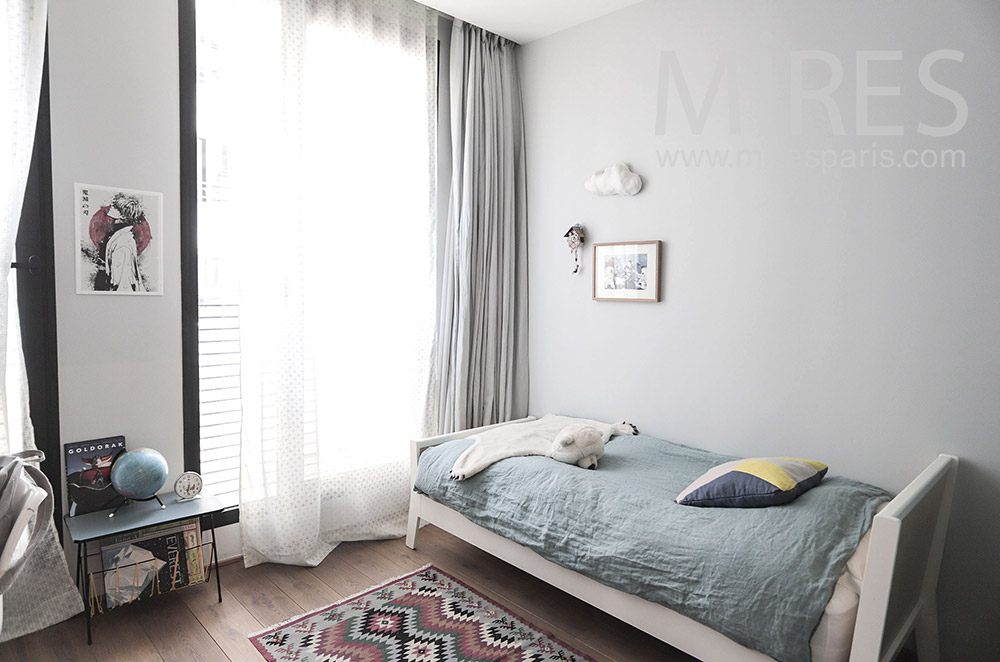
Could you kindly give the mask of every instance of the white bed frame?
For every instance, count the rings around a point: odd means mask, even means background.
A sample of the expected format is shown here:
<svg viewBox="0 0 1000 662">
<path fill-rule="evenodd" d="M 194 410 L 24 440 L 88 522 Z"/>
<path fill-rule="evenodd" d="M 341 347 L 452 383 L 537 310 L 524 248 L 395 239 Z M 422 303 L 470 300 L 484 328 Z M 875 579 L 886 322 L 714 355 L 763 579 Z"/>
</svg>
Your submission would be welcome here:
<svg viewBox="0 0 1000 662">
<path fill-rule="evenodd" d="M 850 662 L 890 662 L 914 629 L 920 662 L 939 662 L 936 597 L 936 589 L 958 463 L 955 456 L 940 455 L 874 518 L 851 655 Z M 743 646 L 707 626 L 666 607 L 610 587 L 547 560 L 530 549 L 479 526 L 456 511 L 414 490 L 411 495 L 406 545 L 414 550 L 420 523 L 430 523 L 705 662 L 773 662 L 773 658 Z M 411 482 L 415 475 L 420 454 L 427 448 L 504 425 L 535 420 L 526 418 L 411 442 Z"/>
</svg>

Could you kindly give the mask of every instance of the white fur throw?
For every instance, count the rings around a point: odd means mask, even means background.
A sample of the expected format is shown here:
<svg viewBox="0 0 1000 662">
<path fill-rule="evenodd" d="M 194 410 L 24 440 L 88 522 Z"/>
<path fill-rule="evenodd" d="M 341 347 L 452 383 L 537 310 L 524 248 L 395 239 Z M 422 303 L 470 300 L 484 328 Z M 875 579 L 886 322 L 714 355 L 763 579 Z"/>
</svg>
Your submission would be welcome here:
<svg viewBox="0 0 1000 662">
<path fill-rule="evenodd" d="M 478 434 L 475 438 L 475 442 L 458 458 L 451 471 L 451 479 L 464 480 L 480 472 L 491 464 L 500 460 L 513 457 L 539 455 L 550 456 L 555 436 L 568 424 L 578 424 L 592 427 L 600 432 L 605 443 L 614 435 L 635 434 L 635 428 L 628 423 L 608 424 L 591 420 L 548 414 L 538 420 L 504 426 Z"/>
</svg>

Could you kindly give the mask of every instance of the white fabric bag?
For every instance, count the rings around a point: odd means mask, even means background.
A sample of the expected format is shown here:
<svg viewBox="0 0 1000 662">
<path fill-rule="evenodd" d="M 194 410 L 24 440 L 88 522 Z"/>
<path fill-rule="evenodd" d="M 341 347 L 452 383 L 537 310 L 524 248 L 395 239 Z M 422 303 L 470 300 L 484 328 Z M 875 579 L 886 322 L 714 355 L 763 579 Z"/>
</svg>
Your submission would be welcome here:
<svg viewBox="0 0 1000 662">
<path fill-rule="evenodd" d="M 45 456 L 36 450 L 0 457 L 0 642 L 42 629 L 79 613 L 83 607 L 82 600 L 70 577 L 64 554 L 58 540 L 52 517 L 53 509 L 52 487 L 40 469 L 27 463 L 25 459 L 41 460 Z"/>
</svg>

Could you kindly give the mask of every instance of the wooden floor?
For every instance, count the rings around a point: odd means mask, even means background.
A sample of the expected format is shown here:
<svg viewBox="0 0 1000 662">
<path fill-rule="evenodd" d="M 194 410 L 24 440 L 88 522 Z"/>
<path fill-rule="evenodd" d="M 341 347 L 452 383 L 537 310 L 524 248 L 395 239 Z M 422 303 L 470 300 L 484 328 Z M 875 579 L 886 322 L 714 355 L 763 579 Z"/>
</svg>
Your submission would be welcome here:
<svg viewBox="0 0 1000 662">
<path fill-rule="evenodd" d="M 246 635 L 287 619 L 343 599 L 379 583 L 431 563 L 483 593 L 487 597 L 596 660 L 615 662 L 686 662 L 694 659 L 430 525 L 420 531 L 415 552 L 405 547 L 402 540 L 345 543 L 336 548 L 320 566 L 311 569 L 267 564 L 244 570 L 241 563 L 226 564 L 221 569 L 223 602 L 218 604 L 215 582 L 187 588 L 96 616 L 93 623 L 93 645 L 87 646 L 83 614 L 39 632 L 0 645 L 0 662 L 222 662 L 258 662 L 263 659 L 248 640 Z"/>
<path fill-rule="evenodd" d="M 372 586 L 431 563 L 454 576 L 541 629 L 547 631 L 599 662 L 691 662 L 691 657 L 639 631 L 430 525 L 420 531 L 415 552 L 405 547 L 402 540 L 345 543 L 336 548 L 320 566 L 311 569 L 267 564 L 245 570 L 239 562 L 221 567 L 223 602 L 218 604 L 215 582 L 187 588 L 94 617 L 93 646 L 87 646 L 83 615 L 26 637 L 0 644 L 0 662 L 239 662 L 258 662 L 263 659 L 247 639 L 247 634 L 343 599 Z M 915 656 L 905 653 L 896 661 L 915 660 Z"/>
</svg>

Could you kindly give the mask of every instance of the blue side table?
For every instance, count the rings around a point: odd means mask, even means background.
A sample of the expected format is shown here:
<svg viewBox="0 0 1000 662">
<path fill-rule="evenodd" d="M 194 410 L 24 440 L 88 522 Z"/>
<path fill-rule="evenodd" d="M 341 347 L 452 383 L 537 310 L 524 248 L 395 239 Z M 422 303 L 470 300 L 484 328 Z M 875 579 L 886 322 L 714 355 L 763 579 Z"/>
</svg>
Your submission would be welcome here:
<svg viewBox="0 0 1000 662">
<path fill-rule="evenodd" d="M 77 587 L 82 591 L 84 600 L 88 644 L 92 644 L 91 624 L 88 544 L 106 537 L 191 518 L 208 516 L 212 538 L 212 548 L 206 581 L 210 581 L 214 565 L 219 603 L 222 599 L 214 516 L 226 509 L 216 497 L 204 494 L 193 500 L 178 502 L 176 495 L 171 492 L 160 495 L 164 508 L 156 500 L 142 501 L 133 501 L 119 510 L 114 518 L 109 518 L 107 510 L 83 514 L 72 517 L 66 515 L 64 519 L 72 541 L 77 544 Z"/>
</svg>

